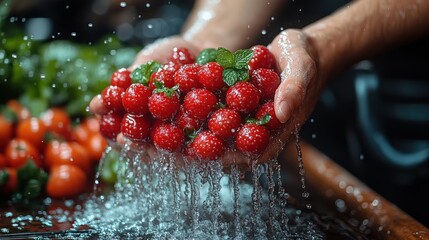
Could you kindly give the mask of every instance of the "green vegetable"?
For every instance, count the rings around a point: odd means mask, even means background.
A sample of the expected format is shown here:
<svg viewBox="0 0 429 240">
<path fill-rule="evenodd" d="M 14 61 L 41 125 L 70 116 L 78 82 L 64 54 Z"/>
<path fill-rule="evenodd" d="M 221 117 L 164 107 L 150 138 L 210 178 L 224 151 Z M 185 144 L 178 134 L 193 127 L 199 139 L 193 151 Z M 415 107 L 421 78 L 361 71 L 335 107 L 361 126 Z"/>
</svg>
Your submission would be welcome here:
<svg viewBox="0 0 429 240">
<path fill-rule="evenodd" d="M 15 200 L 20 200 L 33 199 L 38 197 L 42 193 L 48 178 L 48 174 L 42 169 L 37 167 L 33 161 L 29 159 L 26 165 L 18 169 L 17 173 L 18 183 L 18 188 L 14 194 L 12 198 Z"/>
<path fill-rule="evenodd" d="M 119 167 L 120 153 L 116 149 L 112 148 L 111 150 L 107 152 L 106 156 L 101 160 L 105 162 L 103 162 L 100 170 L 101 172 L 101 176 L 100 174 L 102 181 L 103 181 L 109 184 L 113 184 L 115 183 L 117 179 L 117 175 Z"/>
<path fill-rule="evenodd" d="M 217 48 L 216 61 L 224 68 L 223 75 L 223 79 L 225 83 L 229 86 L 233 85 L 239 81 L 245 81 L 249 79 L 249 75 L 248 64 L 251 59 L 253 55 L 253 51 L 248 49 L 238 50 L 234 53 L 233 53 L 227 49 L 223 48 Z"/>
<path fill-rule="evenodd" d="M 0 68 L 0 102 L 5 102 L 9 99 L 18 97 L 21 103 L 28 108 L 33 115 L 37 116 L 49 107 L 58 106 L 65 106 L 69 114 L 73 117 L 80 117 L 88 115 L 86 109 L 91 99 L 98 94 L 109 84 L 112 73 L 116 70 L 130 65 L 138 51 L 138 47 L 124 47 L 119 40 L 111 36 L 106 36 L 97 43 L 90 45 L 85 45 L 63 40 L 56 40 L 45 42 L 35 41 L 24 35 L 20 29 L 12 23 L 4 22 L 4 30 L 0 31 Z"/>
</svg>

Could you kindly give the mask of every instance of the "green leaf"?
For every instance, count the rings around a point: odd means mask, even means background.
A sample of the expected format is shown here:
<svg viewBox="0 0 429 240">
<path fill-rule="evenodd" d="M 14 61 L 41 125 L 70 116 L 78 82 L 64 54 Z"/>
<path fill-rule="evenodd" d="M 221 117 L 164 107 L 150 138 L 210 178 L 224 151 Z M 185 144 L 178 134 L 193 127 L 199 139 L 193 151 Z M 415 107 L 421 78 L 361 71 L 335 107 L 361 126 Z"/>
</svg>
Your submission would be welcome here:
<svg viewBox="0 0 429 240">
<path fill-rule="evenodd" d="M 29 199 L 38 197 L 40 194 L 42 190 L 42 184 L 39 180 L 35 179 L 30 179 L 27 183 L 22 192 L 22 196 L 25 198 Z"/>
<path fill-rule="evenodd" d="M 9 178 L 9 175 L 7 171 L 1 170 L 0 171 L 0 186 L 2 186 L 2 185 L 7 183 Z"/>
<path fill-rule="evenodd" d="M 238 75 L 236 71 L 234 69 L 228 68 L 229 69 L 224 69 L 223 74 L 223 81 L 229 86 L 233 86 L 238 80 Z"/>
<path fill-rule="evenodd" d="M 202 50 L 196 59 L 196 63 L 203 65 L 204 64 L 210 62 L 212 62 L 216 61 L 217 54 L 217 50 L 213 48 L 209 48 Z"/>
<path fill-rule="evenodd" d="M 38 168 L 37 167 L 32 159 L 28 159 L 26 165 L 25 165 L 17 170 L 18 187 L 21 186 L 25 186 L 26 184 L 29 180 L 37 177 L 37 172 Z"/>
<path fill-rule="evenodd" d="M 162 67 L 162 64 L 156 61 L 150 61 L 146 63 L 141 65 L 132 72 L 130 76 L 134 83 L 141 83 L 146 85 L 147 86 L 149 82 L 150 76 L 155 72 Z"/>
<path fill-rule="evenodd" d="M 22 199 L 28 199 L 38 197 L 41 193 L 44 185 L 47 181 L 49 175 L 42 169 L 38 168 L 35 164 L 33 160 L 29 159 L 25 165 L 17 170 L 18 187 L 17 198 Z"/>
<path fill-rule="evenodd" d="M 216 58 L 216 62 L 217 62 L 224 68 L 232 68 L 234 65 L 234 55 L 232 52 L 225 48 L 218 48 Z"/>
<path fill-rule="evenodd" d="M 237 74 L 238 81 L 247 81 L 249 78 L 249 70 L 247 69 L 238 69 L 240 70 L 236 70 L 236 74 Z"/>
<path fill-rule="evenodd" d="M 166 87 L 163 82 L 159 81 L 155 78 L 153 83 L 156 87 L 153 91 L 153 93 L 164 93 L 165 95 L 166 96 L 170 98 L 175 94 L 176 94 L 178 89 L 179 89 L 179 85 L 178 84 L 174 86 L 171 88 Z"/>
<path fill-rule="evenodd" d="M 234 68 L 239 69 L 246 69 L 248 68 L 248 64 L 251 59 L 253 55 L 253 50 L 245 49 L 240 49 L 242 50 L 237 50 L 234 54 Z"/>
<path fill-rule="evenodd" d="M 265 115 L 261 118 L 257 119 L 253 118 L 247 118 L 244 120 L 248 123 L 254 123 L 258 125 L 266 125 L 271 119 L 271 115 L 267 114 Z"/>
</svg>

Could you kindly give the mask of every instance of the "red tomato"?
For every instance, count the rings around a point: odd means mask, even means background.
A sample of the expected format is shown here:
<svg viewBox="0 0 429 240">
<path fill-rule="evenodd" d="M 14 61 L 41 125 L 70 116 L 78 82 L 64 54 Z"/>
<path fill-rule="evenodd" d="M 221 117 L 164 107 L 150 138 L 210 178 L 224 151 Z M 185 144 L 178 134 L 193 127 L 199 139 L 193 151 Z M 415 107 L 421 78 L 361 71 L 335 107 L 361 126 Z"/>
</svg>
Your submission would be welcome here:
<svg viewBox="0 0 429 240">
<path fill-rule="evenodd" d="M 106 140 L 99 131 L 99 123 L 97 119 L 93 117 L 86 119 L 74 128 L 72 134 L 72 139 L 82 145 L 87 151 L 92 161 L 98 162 L 108 144 Z"/>
<path fill-rule="evenodd" d="M 16 130 L 16 134 L 17 138 L 23 139 L 26 140 L 31 143 L 37 148 L 41 151 L 44 145 L 45 136 L 47 132 L 47 127 L 46 127 L 41 119 L 33 117 L 19 121 Z"/>
<path fill-rule="evenodd" d="M 45 158 L 45 164 L 48 170 L 57 165 L 69 164 L 74 165 L 82 169 L 86 174 L 90 174 L 92 167 L 92 163 L 87 151 L 83 146 L 76 142 L 68 142 L 50 141 L 45 148 L 44 156 Z"/>
<path fill-rule="evenodd" d="M 10 141 L 6 147 L 5 151 L 5 155 L 7 162 L 8 167 L 17 168 L 21 167 L 25 165 L 29 159 L 32 159 L 38 167 L 42 167 L 42 161 L 40 157 L 39 152 L 35 146 L 31 143 L 23 139 L 15 138 Z"/>
<path fill-rule="evenodd" d="M 72 127 L 71 120 L 67 112 L 62 108 L 52 108 L 46 111 L 47 112 L 42 113 L 41 118 L 45 125 L 48 129 L 48 131 L 52 132 L 67 140 L 69 140 L 71 136 Z"/>
<path fill-rule="evenodd" d="M 3 171 L 6 171 L 8 174 L 8 180 L 6 184 L 1 186 L 1 193 L 4 193 L 9 194 L 13 192 L 17 189 L 18 185 L 17 170 L 18 169 L 12 168 L 4 168 Z"/>
<path fill-rule="evenodd" d="M 4 148 L 13 137 L 14 131 L 14 127 L 12 122 L 2 115 L 0 115 L 0 151 L 4 149 Z"/>
<path fill-rule="evenodd" d="M 81 193 L 85 191 L 87 183 L 87 177 L 84 171 L 80 168 L 74 165 L 63 164 L 65 165 L 57 165 L 52 167 L 46 187 L 47 195 L 54 198 L 61 198 L 74 197 Z"/>
<path fill-rule="evenodd" d="M 90 117 L 84 120 L 83 125 L 87 127 L 89 131 L 95 133 L 95 132 L 99 132 L 99 120 L 96 118 L 94 117 Z"/>
<path fill-rule="evenodd" d="M 73 128 L 72 133 L 72 140 L 82 144 L 83 142 L 87 141 L 89 137 L 92 133 L 84 123 L 81 123 L 79 124 Z"/>
<path fill-rule="evenodd" d="M 29 110 L 25 107 L 17 100 L 11 99 L 13 100 L 10 100 L 6 103 L 7 107 L 15 113 L 19 121 L 20 120 L 27 119 L 31 117 L 31 114 Z"/>
<path fill-rule="evenodd" d="M 93 133 L 87 140 L 87 141 L 83 143 L 83 145 L 87 151 L 90 157 L 93 161 L 98 162 L 102 156 L 106 147 L 108 146 L 106 139 L 99 133 Z"/>
</svg>

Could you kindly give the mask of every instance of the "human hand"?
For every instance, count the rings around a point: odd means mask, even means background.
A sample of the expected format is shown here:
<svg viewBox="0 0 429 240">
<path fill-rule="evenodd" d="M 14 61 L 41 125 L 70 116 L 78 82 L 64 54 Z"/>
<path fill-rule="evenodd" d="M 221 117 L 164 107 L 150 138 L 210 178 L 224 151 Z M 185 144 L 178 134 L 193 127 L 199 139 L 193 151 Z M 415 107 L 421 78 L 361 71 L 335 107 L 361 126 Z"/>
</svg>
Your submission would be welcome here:
<svg viewBox="0 0 429 240">
<path fill-rule="evenodd" d="M 281 73 L 281 83 L 276 92 L 274 99 L 275 112 L 277 117 L 283 125 L 275 138 L 261 155 L 257 161 L 261 163 L 277 157 L 279 153 L 294 134 L 299 130 L 313 110 L 326 83 L 327 73 L 323 73 L 319 68 L 319 63 L 318 54 L 307 36 L 302 31 L 290 29 L 284 31 L 277 36 L 268 47 L 275 57 L 277 61 L 279 70 Z"/>
<path fill-rule="evenodd" d="M 139 66 L 150 61 L 158 61 L 164 64 L 174 48 L 183 47 L 189 49 L 190 53 L 196 56 L 200 50 L 197 46 L 179 36 L 173 36 L 167 38 L 161 39 L 145 47 L 139 52 L 134 60 L 133 64 L 127 68 L 132 71 Z M 98 117 L 108 112 L 104 104 L 100 94 L 99 94 L 91 100 L 89 106 L 90 112 L 94 114 Z M 117 142 L 124 145 L 124 139 L 122 134 L 119 134 L 117 138 Z"/>
</svg>

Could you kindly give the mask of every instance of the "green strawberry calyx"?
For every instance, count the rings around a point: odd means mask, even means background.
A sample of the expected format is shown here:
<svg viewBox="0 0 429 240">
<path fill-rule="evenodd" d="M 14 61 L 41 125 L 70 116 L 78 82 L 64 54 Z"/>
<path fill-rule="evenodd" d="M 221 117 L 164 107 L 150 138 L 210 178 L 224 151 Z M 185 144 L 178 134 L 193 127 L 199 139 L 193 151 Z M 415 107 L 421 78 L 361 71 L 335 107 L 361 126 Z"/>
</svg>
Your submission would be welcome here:
<svg viewBox="0 0 429 240">
<path fill-rule="evenodd" d="M 253 123 L 259 125 L 266 125 L 271 119 L 271 115 L 269 114 L 265 114 L 264 116 L 258 119 L 252 118 L 247 118 L 245 121 L 248 123 Z"/>
<path fill-rule="evenodd" d="M 179 84 L 176 85 L 171 88 L 166 87 L 163 82 L 159 81 L 155 78 L 153 84 L 154 82 L 155 87 L 156 87 L 153 91 L 153 93 L 164 93 L 165 95 L 166 96 L 170 98 L 177 93 L 177 91 L 179 88 Z"/>
</svg>

